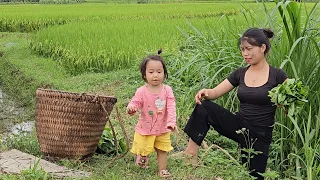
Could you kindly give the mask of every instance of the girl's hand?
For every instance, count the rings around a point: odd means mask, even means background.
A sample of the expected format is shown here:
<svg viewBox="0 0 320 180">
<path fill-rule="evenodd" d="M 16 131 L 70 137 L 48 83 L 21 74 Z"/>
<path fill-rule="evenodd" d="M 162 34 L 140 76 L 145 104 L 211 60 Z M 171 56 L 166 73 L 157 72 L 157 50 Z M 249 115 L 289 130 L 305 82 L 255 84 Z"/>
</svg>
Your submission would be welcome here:
<svg viewBox="0 0 320 180">
<path fill-rule="evenodd" d="M 133 106 L 128 106 L 126 111 L 127 111 L 128 114 L 132 116 L 133 115 L 138 111 L 138 108 Z"/>
<path fill-rule="evenodd" d="M 197 104 L 201 105 L 201 100 L 206 97 L 208 97 L 209 94 L 208 89 L 203 89 L 199 91 L 198 92 L 195 96 L 195 100 Z"/>
<path fill-rule="evenodd" d="M 173 132 L 178 133 L 178 128 L 175 124 L 174 126 L 167 126 L 167 128 L 171 130 Z"/>
</svg>

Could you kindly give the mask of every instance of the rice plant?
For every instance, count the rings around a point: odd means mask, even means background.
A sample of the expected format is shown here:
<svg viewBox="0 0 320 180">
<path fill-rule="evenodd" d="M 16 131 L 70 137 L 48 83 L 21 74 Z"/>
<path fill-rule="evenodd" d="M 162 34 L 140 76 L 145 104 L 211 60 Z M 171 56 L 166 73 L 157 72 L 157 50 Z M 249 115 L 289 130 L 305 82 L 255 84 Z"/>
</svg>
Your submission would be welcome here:
<svg viewBox="0 0 320 180">
<path fill-rule="evenodd" d="M 154 20 L 184 18 L 207 18 L 220 16 L 223 14 L 228 14 L 230 15 L 239 13 L 239 8 L 236 4 L 230 3 L 187 3 L 165 4 L 91 4 L 85 3 L 87 4 L 71 4 L 63 5 L 53 4 L 49 5 L 43 4 L 42 5 L 34 4 L 6 5 L 0 5 L 0 31 L 7 32 L 35 32 L 42 29 L 53 26 L 65 24 L 72 22 L 93 22 L 99 20 L 140 20 L 149 19 Z"/>
</svg>

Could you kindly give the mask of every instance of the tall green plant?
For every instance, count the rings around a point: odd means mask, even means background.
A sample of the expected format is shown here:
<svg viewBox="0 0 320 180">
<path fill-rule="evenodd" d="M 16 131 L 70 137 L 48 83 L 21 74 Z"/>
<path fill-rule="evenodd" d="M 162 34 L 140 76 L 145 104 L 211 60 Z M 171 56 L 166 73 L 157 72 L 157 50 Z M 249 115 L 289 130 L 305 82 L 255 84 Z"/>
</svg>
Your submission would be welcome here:
<svg viewBox="0 0 320 180">
<path fill-rule="evenodd" d="M 221 82 L 235 69 L 241 66 L 243 62 L 237 46 L 238 36 L 235 35 L 238 31 L 232 23 L 236 21 L 224 16 L 215 24 L 207 25 L 207 31 L 201 32 L 189 22 L 188 23 L 192 30 L 188 32 L 181 28 L 179 29 L 186 39 L 184 43 L 180 45 L 180 53 L 178 57 L 170 57 L 173 59 L 169 61 L 169 66 L 176 70 L 173 75 L 176 78 L 187 87 L 191 88 L 183 90 L 187 93 L 181 98 L 185 101 L 182 103 L 192 105 L 181 114 L 191 114 L 187 112 L 193 107 L 194 101 L 194 94 L 199 90 L 203 88 L 212 88 Z M 235 101 L 235 91 L 233 91 L 227 95 L 217 100 L 218 103 L 234 111 L 237 109 L 237 101 Z M 225 24 L 225 28 L 221 28 L 221 23 Z"/>
<path fill-rule="evenodd" d="M 301 111 L 300 115 L 295 118 L 291 117 L 287 117 L 283 114 L 277 113 L 278 122 L 276 128 L 276 135 L 280 139 L 274 143 L 279 143 L 278 151 L 271 154 L 276 157 L 280 157 L 279 160 L 272 159 L 277 163 L 276 169 L 284 174 L 290 170 L 293 165 L 295 169 L 294 176 L 299 178 L 316 179 L 319 173 L 317 166 L 319 163 L 319 123 L 319 118 L 315 118 L 319 115 L 319 91 L 320 85 L 318 80 L 320 77 L 319 65 L 320 67 L 320 51 L 318 42 L 320 30 L 317 18 L 319 14 L 319 2 L 314 4 L 313 8 L 308 8 L 307 4 L 303 3 L 299 3 L 292 1 L 275 1 L 276 5 L 268 17 L 273 17 L 267 20 L 268 25 L 272 27 L 278 32 L 273 42 L 272 54 L 270 58 L 272 64 L 274 64 L 285 70 L 290 77 L 299 78 L 310 87 L 308 98 L 310 105 L 310 110 L 306 107 Z"/>
<path fill-rule="evenodd" d="M 319 69 L 320 63 L 320 52 L 318 43 L 320 31 L 317 19 L 319 12 L 318 7 L 320 3 L 315 3 L 313 7 L 307 4 L 290 1 L 284 1 L 280 2 L 276 1 L 276 5 L 270 12 L 268 7 L 262 3 L 262 8 L 265 12 L 265 21 L 263 22 L 261 17 L 256 17 L 253 9 L 247 8 L 244 12 L 246 21 L 249 26 L 268 27 L 277 32 L 272 42 L 272 49 L 268 59 L 272 65 L 284 69 L 290 77 L 299 78 L 302 82 L 310 87 L 308 99 L 310 104 L 310 110 L 305 106 L 296 118 L 290 118 L 281 113 L 277 112 L 277 120 L 275 130 L 275 136 L 279 139 L 273 143 L 277 151 L 272 151 L 270 160 L 276 163 L 271 167 L 280 172 L 282 177 L 292 177 L 314 179 L 318 177 L 319 173 L 319 144 L 317 139 L 320 139 L 319 134 L 319 111 L 320 73 Z M 193 100 L 194 92 L 204 87 L 212 87 L 223 80 L 231 70 L 240 66 L 242 61 L 240 55 L 235 47 L 237 37 L 236 33 L 242 32 L 244 28 L 240 30 L 235 28 L 234 24 L 238 23 L 230 21 L 233 26 L 229 26 L 227 23 L 220 27 L 212 34 L 199 32 L 195 27 L 193 33 L 182 31 L 187 40 L 181 47 L 181 56 L 175 59 L 171 65 L 175 69 L 179 70 L 173 75 L 188 87 L 193 87 L 191 94 L 187 95 L 190 100 L 188 104 L 192 104 Z M 232 93 L 218 100 L 218 103 L 235 111 L 235 95 Z"/>
</svg>

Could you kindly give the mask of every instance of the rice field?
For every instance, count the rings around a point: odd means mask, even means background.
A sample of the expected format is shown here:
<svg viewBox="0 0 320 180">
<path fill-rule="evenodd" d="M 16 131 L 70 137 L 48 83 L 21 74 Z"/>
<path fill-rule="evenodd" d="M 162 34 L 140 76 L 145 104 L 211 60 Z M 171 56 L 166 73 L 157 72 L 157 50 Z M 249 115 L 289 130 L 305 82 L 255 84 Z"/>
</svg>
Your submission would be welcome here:
<svg viewBox="0 0 320 180">
<path fill-rule="evenodd" d="M 205 3 L 207 4 L 200 3 L 194 4 L 186 3 L 188 4 L 142 4 L 103 4 L 78 4 L 56 5 L 34 4 L 8 5 L 0 6 L 0 31 L 15 31 L 32 32 L 51 25 L 60 25 L 68 22 L 79 21 L 114 20 L 150 19 L 158 19 L 191 18 L 198 18 L 215 17 L 224 14 L 238 14 L 240 9 L 238 4 Z"/>
<path fill-rule="evenodd" d="M 179 30 L 189 31 L 190 27 L 189 23 L 201 30 L 210 30 L 216 33 L 224 30 L 231 19 L 233 27 L 252 26 L 263 26 L 266 22 L 257 22 L 257 19 L 253 20 L 246 17 L 253 13 L 256 16 L 262 16 L 263 8 L 271 9 L 274 4 L 269 2 L 265 8 L 260 4 L 256 4 L 250 3 L 246 4 L 233 2 L 234 3 L 189 3 L 167 4 L 86 4 L 54 5 L 36 4 L 12 5 L 0 6 L 0 31 L 10 31 L 31 32 L 35 34 L 32 39 L 30 46 L 38 54 L 58 60 L 61 65 L 71 74 L 75 75 L 87 72 L 103 72 L 130 67 L 136 59 L 140 59 L 147 54 L 154 53 L 158 49 L 162 47 L 165 53 L 174 52 L 183 38 L 183 34 Z M 214 27 L 209 27 L 220 21 L 222 22 Z M 230 19 L 220 17 L 227 15 Z"/>
<path fill-rule="evenodd" d="M 57 59 L 66 70 L 71 74 L 79 74 L 87 72 L 105 72 L 110 70 L 126 68 L 131 66 L 133 61 L 149 53 L 157 52 L 155 51 L 162 47 L 165 53 L 172 52 L 177 48 L 182 36 L 179 28 L 186 30 L 190 29 L 187 21 L 201 29 L 210 29 L 210 24 L 218 21 L 223 16 L 231 16 L 232 19 L 237 18 L 238 25 L 242 25 L 246 21 L 239 14 L 246 13 L 244 7 L 250 7 L 244 3 L 243 7 L 236 3 L 182 3 L 180 4 L 92 4 L 62 5 L 14 5 L 0 6 L 0 27 L 1 31 L 12 31 L 31 32 L 35 33 L 30 46 L 33 50 L 41 55 Z M 220 28 L 215 27 L 214 31 L 220 31 L 223 27 L 223 22 Z M 255 6 L 259 7 L 256 3 Z"/>
<path fill-rule="evenodd" d="M 64 5 L 50 5 L 28 4 L 0 6 L 0 30 L 11 32 L 27 32 L 31 33 L 30 48 L 41 56 L 50 57 L 58 62 L 69 74 L 74 75 L 84 74 L 90 72 L 103 72 L 137 66 L 141 58 L 151 53 L 155 53 L 157 49 L 163 48 L 171 73 L 175 78 L 171 82 L 177 92 L 181 92 L 178 104 L 178 113 L 180 117 L 189 114 L 193 93 L 201 87 L 212 87 L 222 80 L 231 70 L 241 65 L 241 57 L 236 46 L 237 38 L 242 31 L 249 27 L 269 27 L 277 33 L 272 42 L 272 50 L 268 58 L 272 65 L 283 68 L 290 77 L 301 78 L 303 82 L 310 86 L 309 104 L 305 105 L 303 113 L 296 119 L 290 119 L 280 112 L 277 113 L 277 121 L 275 129 L 275 141 L 272 148 L 269 166 L 281 173 L 281 177 L 299 177 L 296 179 L 305 179 L 312 180 L 317 178 L 320 172 L 319 165 L 319 135 L 320 120 L 319 95 L 320 54 L 319 41 L 319 4 L 304 4 L 290 1 L 282 3 L 269 3 L 262 5 L 258 3 L 242 4 L 234 2 L 226 3 L 193 3 L 165 4 L 90 4 Z M 220 104 L 235 112 L 237 104 L 234 92 L 218 100 Z"/>
<path fill-rule="evenodd" d="M 191 20 L 181 19 L 161 19 L 156 22 L 153 20 L 125 20 L 119 21 L 79 22 L 72 23 L 61 26 L 57 26 L 39 31 L 32 40 L 31 48 L 40 54 L 48 56 L 60 60 L 62 65 L 72 74 L 77 74 L 87 72 L 104 72 L 116 69 L 126 68 L 132 66 L 137 59 L 141 59 L 148 54 L 156 53 L 157 49 L 163 48 L 164 54 L 176 52 L 179 45 L 184 38 L 179 29 L 183 30 L 190 33 L 192 29 L 188 22 L 202 30 L 208 29 L 216 32 L 216 27 L 212 26 L 213 22 L 219 21 L 219 18 L 208 18 L 206 19 Z"/>
</svg>

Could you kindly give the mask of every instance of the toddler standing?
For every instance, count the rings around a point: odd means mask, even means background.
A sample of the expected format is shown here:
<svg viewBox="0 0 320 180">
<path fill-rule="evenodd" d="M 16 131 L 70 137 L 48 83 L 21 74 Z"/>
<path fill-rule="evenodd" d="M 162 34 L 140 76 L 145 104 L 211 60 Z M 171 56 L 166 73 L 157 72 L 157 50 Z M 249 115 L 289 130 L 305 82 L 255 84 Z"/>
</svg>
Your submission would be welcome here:
<svg viewBox="0 0 320 180">
<path fill-rule="evenodd" d="M 146 168 L 148 164 L 148 155 L 155 150 L 157 153 L 158 168 L 160 177 L 167 177 L 172 176 L 166 168 L 167 162 L 167 152 L 173 149 L 171 145 L 170 134 L 171 131 L 177 132 L 175 98 L 172 90 L 170 86 L 163 84 L 164 79 L 168 78 L 166 66 L 164 60 L 160 55 L 163 50 L 159 50 L 157 55 L 152 55 L 145 58 L 140 65 L 140 70 L 142 77 L 146 84 L 138 88 L 134 96 L 128 105 L 127 110 L 127 114 L 133 115 L 140 110 L 139 120 L 135 128 L 134 140 L 131 152 L 137 155 L 136 164 L 142 168 Z"/>
</svg>

